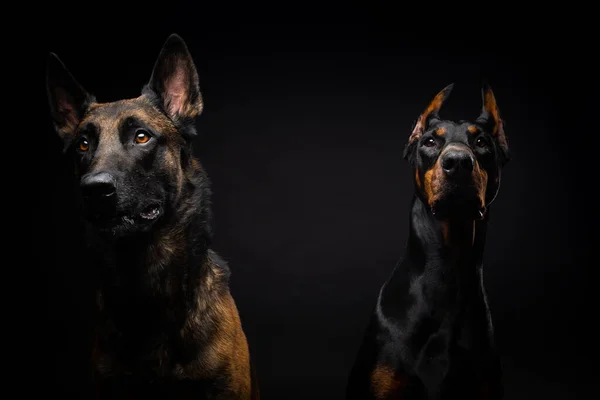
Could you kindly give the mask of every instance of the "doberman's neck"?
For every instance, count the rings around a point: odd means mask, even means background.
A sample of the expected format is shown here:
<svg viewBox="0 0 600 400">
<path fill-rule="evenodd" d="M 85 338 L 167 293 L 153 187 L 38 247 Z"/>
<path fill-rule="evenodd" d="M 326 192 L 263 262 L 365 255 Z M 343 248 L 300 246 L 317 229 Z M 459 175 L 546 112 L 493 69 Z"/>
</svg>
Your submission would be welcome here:
<svg viewBox="0 0 600 400">
<path fill-rule="evenodd" d="M 409 223 L 410 229 L 406 256 L 416 268 L 422 268 L 426 270 L 451 270 L 455 272 L 474 272 L 481 266 L 482 256 L 484 250 L 487 221 L 487 214 L 483 220 L 455 219 L 438 220 L 418 196 L 414 196 Z"/>
</svg>

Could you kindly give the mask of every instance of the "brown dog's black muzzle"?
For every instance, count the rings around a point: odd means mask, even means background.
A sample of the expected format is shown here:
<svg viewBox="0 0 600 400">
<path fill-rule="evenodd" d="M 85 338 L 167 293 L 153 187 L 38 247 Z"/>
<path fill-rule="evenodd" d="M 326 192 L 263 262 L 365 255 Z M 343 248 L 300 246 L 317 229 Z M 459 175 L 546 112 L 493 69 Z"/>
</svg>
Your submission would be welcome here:
<svg viewBox="0 0 600 400">
<path fill-rule="evenodd" d="M 95 172 L 84 175 L 80 182 L 80 188 L 86 208 L 88 212 L 88 216 L 94 218 L 111 216 L 115 213 L 116 205 L 116 180 L 114 176 L 107 172 Z"/>
</svg>

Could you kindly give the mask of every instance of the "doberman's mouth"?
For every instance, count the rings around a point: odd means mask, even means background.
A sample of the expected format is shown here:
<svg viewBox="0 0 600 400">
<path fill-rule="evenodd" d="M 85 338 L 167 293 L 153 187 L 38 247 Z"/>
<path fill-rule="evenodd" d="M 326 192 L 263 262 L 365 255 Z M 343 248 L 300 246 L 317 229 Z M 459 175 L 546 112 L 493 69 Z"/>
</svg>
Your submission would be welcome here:
<svg viewBox="0 0 600 400">
<path fill-rule="evenodd" d="M 446 202 L 436 202 L 431 207 L 431 211 L 434 217 L 439 220 L 443 220 L 451 218 L 454 219 L 466 219 L 479 220 L 483 219 L 486 211 L 486 206 L 472 206 L 464 204 L 456 205 L 458 204 L 450 204 Z"/>
</svg>

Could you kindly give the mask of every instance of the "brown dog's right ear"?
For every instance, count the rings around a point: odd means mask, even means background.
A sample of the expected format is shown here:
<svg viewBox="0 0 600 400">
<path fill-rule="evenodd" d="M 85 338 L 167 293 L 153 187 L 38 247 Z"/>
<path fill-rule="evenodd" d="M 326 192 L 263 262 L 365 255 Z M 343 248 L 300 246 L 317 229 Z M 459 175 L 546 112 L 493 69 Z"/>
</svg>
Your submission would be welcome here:
<svg viewBox="0 0 600 400">
<path fill-rule="evenodd" d="M 173 33 L 166 40 L 157 58 L 148 84 L 144 87 L 142 92 L 148 94 L 152 93 L 157 97 L 159 105 L 164 111 L 168 117 L 175 121 L 181 121 L 192 120 L 202 113 L 203 105 L 202 97 L 200 89 L 198 73 L 192 57 L 184 40 L 177 34 Z"/>
<path fill-rule="evenodd" d="M 50 53 L 48 57 L 46 76 L 46 87 L 50 108 L 51 116 L 53 120 L 55 130 L 62 140 L 64 145 L 63 152 L 67 148 L 72 139 L 76 129 L 86 110 L 94 100 L 93 96 L 86 92 L 81 86 L 73 77 L 59 58 L 55 53 Z"/>
</svg>

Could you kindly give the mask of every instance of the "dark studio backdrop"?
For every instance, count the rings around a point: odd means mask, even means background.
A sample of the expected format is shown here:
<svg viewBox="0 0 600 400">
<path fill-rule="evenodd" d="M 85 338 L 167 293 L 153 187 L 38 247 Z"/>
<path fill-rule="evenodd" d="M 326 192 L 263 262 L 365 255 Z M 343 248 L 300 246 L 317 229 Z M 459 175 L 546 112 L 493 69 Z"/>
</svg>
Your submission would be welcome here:
<svg viewBox="0 0 600 400">
<path fill-rule="evenodd" d="M 501 189 L 492 209 L 484 263 L 485 279 L 504 367 L 507 399 L 575 399 L 591 381 L 591 372 L 582 365 L 588 358 L 591 319 L 595 312 L 586 299 L 592 289 L 586 221 L 594 210 L 593 197 L 582 178 L 592 154 L 591 136 L 582 135 L 594 114 L 591 101 L 595 76 L 583 50 L 587 36 L 524 13 L 455 15 L 424 6 L 341 5 L 326 14 L 324 5 L 308 10 L 245 7 L 235 18 L 228 15 L 234 5 L 213 6 L 172 2 L 124 11 L 123 5 L 95 4 L 87 11 L 83 4 L 43 5 L 45 21 L 37 39 L 43 45 L 38 58 L 40 120 L 38 193 L 51 208 L 36 209 L 36 255 L 43 255 L 44 305 L 48 317 L 38 350 L 45 360 L 50 392 L 77 399 L 84 378 L 87 355 L 89 312 L 92 300 L 86 268 L 79 261 L 80 236 L 72 198 L 69 163 L 61 158 L 59 141 L 50 126 L 43 79 L 47 52 L 56 52 L 83 86 L 104 102 L 137 95 L 148 78 L 161 45 L 169 34 L 177 31 L 187 43 L 198 68 L 205 103 L 195 150 L 213 182 L 214 248 L 232 266 L 231 291 L 237 301 L 265 399 L 342 399 L 347 376 L 379 289 L 403 253 L 413 186 L 408 164 L 401 155 L 415 119 L 438 91 L 453 81 L 457 85 L 440 114 L 448 118 L 476 118 L 481 108 L 480 82 L 485 78 L 494 90 L 505 124 L 513 159 L 504 169 Z"/>
</svg>

